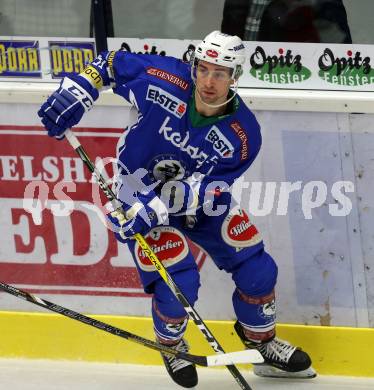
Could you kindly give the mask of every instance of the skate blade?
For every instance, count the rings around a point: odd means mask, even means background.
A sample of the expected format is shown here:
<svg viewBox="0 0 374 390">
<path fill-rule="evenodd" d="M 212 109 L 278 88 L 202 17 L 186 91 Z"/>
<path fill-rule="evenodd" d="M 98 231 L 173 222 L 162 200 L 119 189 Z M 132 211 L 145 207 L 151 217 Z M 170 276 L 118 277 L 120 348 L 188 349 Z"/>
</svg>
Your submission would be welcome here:
<svg viewBox="0 0 374 390">
<path fill-rule="evenodd" d="M 316 371 L 311 367 L 305 370 L 297 372 L 291 372 L 285 371 L 269 365 L 263 364 L 253 364 L 253 370 L 254 374 L 261 377 L 276 378 L 302 379 L 310 379 L 316 377 L 317 375 Z"/>
</svg>

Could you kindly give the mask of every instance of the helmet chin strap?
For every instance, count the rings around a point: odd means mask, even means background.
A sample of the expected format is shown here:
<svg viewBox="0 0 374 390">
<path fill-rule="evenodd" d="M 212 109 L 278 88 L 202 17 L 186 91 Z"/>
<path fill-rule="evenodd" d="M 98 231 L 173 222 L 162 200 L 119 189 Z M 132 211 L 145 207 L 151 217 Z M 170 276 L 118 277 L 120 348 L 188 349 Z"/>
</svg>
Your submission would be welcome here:
<svg viewBox="0 0 374 390">
<path fill-rule="evenodd" d="M 194 74 L 194 65 L 192 65 L 191 68 L 191 77 L 193 81 L 195 86 L 195 90 L 197 93 L 197 95 L 201 103 L 209 107 L 210 108 L 216 108 L 221 107 L 227 104 L 235 97 L 237 93 L 238 83 L 238 79 L 234 79 L 234 92 L 232 96 L 224 102 L 219 104 L 211 104 L 204 102 L 197 88 L 196 82 L 196 78 Z"/>
</svg>

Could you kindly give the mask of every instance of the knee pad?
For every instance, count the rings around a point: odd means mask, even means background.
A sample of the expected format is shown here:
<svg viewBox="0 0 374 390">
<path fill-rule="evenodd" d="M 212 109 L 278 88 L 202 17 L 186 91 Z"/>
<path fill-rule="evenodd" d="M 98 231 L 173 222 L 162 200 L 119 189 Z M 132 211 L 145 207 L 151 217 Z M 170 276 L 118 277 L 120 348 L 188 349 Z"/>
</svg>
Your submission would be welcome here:
<svg viewBox="0 0 374 390">
<path fill-rule="evenodd" d="M 237 288 L 245 294 L 251 296 L 260 297 L 268 294 L 274 289 L 276 282 L 278 273 L 278 269 L 276 264 L 272 257 L 268 253 L 263 250 L 261 250 L 250 258 L 244 261 L 233 271 L 232 276 L 233 279 Z"/>
</svg>

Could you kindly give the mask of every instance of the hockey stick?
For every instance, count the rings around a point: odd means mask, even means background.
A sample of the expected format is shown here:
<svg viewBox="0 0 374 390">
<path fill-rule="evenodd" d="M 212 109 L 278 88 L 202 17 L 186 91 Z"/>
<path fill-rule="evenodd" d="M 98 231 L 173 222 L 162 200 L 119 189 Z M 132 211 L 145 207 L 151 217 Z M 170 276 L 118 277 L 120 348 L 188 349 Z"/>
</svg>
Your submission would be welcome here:
<svg viewBox="0 0 374 390">
<path fill-rule="evenodd" d="M 141 234 L 136 234 L 134 237 L 142 249 L 173 293 L 182 305 L 193 321 L 203 334 L 205 338 L 217 354 L 224 353 L 226 352 L 224 350 L 208 328 L 200 316 L 190 304 L 187 299 L 176 284 L 162 263 L 155 254 Z M 91 172 L 95 176 L 99 186 L 104 192 L 107 197 L 113 204 L 115 208 L 118 208 L 118 204 L 116 204 L 116 196 L 106 182 L 104 178 L 91 161 L 77 138 L 71 130 L 72 129 L 67 129 L 64 134 L 71 145 Z M 244 390 L 251 390 L 251 388 L 239 371 L 234 365 L 227 365 L 228 369 L 240 387 Z"/>
<path fill-rule="evenodd" d="M 218 355 L 208 356 L 200 356 L 181 352 L 166 346 L 144 338 L 129 332 L 103 322 L 84 315 L 67 308 L 58 305 L 2 282 L 0 282 L 0 289 L 19 298 L 23 299 L 46 309 L 57 313 L 112 334 L 137 343 L 157 351 L 176 356 L 178 359 L 182 359 L 198 365 L 207 367 L 241 363 L 259 363 L 263 362 L 262 355 L 256 350 L 247 350 Z"/>
</svg>

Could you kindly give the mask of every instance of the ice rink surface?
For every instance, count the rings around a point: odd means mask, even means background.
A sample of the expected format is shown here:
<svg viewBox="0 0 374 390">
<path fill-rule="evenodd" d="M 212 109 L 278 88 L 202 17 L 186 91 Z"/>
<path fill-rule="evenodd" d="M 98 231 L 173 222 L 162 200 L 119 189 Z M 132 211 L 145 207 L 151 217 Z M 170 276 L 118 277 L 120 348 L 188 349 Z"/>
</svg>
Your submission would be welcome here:
<svg viewBox="0 0 374 390">
<path fill-rule="evenodd" d="M 170 380 L 163 367 L 131 365 L 60 361 L 8 359 L 0 359 L 0 389 L 25 390 L 144 390 L 148 389 L 159 390 L 181 389 Z M 374 389 L 374 378 L 332 377 L 322 376 L 308 380 L 288 380 L 268 379 L 256 377 L 250 372 L 241 371 L 254 390 L 262 390 L 266 389 L 279 390 L 297 389 L 306 390 L 365 390 Z M 195 389 L 224 390 L 239 389 L 231 374 L 226 370 L 199 368 L 199 385 Z"/>
</svg>

